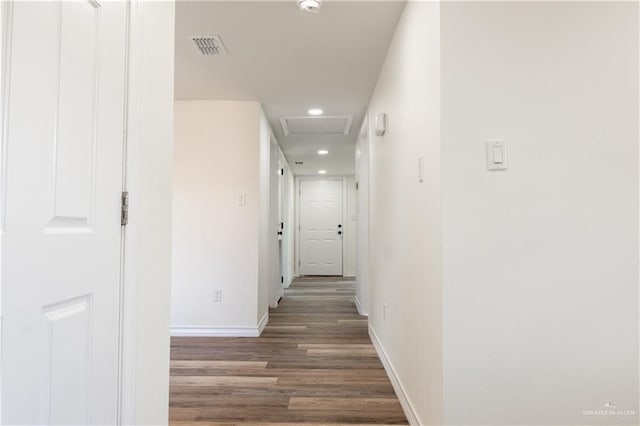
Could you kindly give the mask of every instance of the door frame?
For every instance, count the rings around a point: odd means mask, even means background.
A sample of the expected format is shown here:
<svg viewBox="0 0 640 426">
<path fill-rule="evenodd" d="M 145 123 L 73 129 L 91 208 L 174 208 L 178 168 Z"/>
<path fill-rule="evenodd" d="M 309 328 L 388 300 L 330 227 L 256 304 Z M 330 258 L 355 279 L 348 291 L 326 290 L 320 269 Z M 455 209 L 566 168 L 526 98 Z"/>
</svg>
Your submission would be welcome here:
<svg viewBox="0 0 640 426">
<path fill-rule="evenodd" d="M 340 181 L 342 185 L 342 222 L 343 226 L 342 251 L 342 261 L 341 276 L 344 276 L 344 270 L 347 260 L 347 254 L 345 248 L 345 239 L 349 233 L 348 229 L 347 205 L 348 201 L 347 186 L 347 177 L 340 175 L 338 176 L 296 176 L 295 181 L 295 224 L 294 228 L 295 236 L 295 254 L 294 263 L 295 277 L 300 277 L 300 206 L 301 192 L 300 185 L 301 181 Z"/>
<path fill-rule="evenodd" d="M 126 134 L 125 152 L 126 164 L 123 185 L 129 193 L 130 212 L 126 238 L 123 242 L 124 271 L 123 275 L 121 393 L 120 424 L 161 423 L 168 422 L 170 341 L 171 262 L 172 176 L 174 82 L 174 47 L 175 1 L 151 2 L 144 0 L 127 0 L 129 4 L 127 75 Z M 145 395 L 154 389 L 157 398 L 149 400 Z M 158 264 L 159 259 L 166 264 L 161 267 L 150 268 L 150 264 Z M 154 291 L 155 303 L 150 303 L 149 294 Z M 158 236 L 157 229 L 165 229 Z"/>
<path fill-rule="evenodd" d="M 135 404 L 136 400 L 135 387 L 137 350 L 136 349 L 136 287 L 135 268 L 137 261 L 135 251 L 130 249 L 137 244 L 140 237 L 135 226 L 128 225 L 136 222 L 135 208 L 130 214 L 129 223 L 123 230 L 121 254 L 121 303 L 120 310 L 121 320 L 119 380 L 119 421 L 123 424 L 135 424 Z M 129 5 L 127 29 L 125 103 L 124 147 L 123 191 L 129 191 L 130 203 L 136 205 L 140 202 L 138 194 L 136 174 L 131 165 L 138 163 L 139 123 L 142 118 L 140 107 L 143 100 L 141 80 L 143 70 L 142 57 L 139 51 L 143 42 L 143 0 L 130 0 Z"/>
<path fill-rule="evenodd" d="M 2 280 L 3 242 L 3 235 L 5 231 L 6 184 L 7 136 L 7 120 L 8 92 L 9 78 L 7 66 L 7 59 L 10 47 L 9 40 L 11 25 L 9 18 L 13 6 L 11 2 L 1 2 L 0 5 L 0 342 L 2 342 L 2 305 L 3 285 Z M 0 386 L 0 423 L 2 418 L 2 386 Z M 2 383 L 2 352 L 0 349 L 0 383 Z"/>
</svg>

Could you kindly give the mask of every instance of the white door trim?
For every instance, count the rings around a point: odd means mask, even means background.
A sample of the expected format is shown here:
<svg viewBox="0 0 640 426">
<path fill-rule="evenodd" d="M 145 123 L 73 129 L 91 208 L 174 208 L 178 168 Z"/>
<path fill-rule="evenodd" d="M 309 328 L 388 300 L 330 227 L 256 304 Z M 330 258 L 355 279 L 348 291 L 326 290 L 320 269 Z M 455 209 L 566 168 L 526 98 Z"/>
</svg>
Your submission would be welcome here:
<svg viewBox="0 0 640 426">
<path fill-rule="evenodd" d="M 171 194 L 170 181 L 173 110 L 173 50 L 175 15 L 175 4 L 173 0 L 154 2 L 143 0 L 126 0 L 130 2 L 128 83 L 127 139 L 125 155 L 127 159 L 126 187 L 129 192 L 130 209 L 124 256 L 126 268 L 125 272 L 123 328 L 123 375 L 121 401 L 121 424 L 127 425 L 140 423 L 165 424 L 168 420 L 169 350 L 169 310 L 171 270 L 170 242 L 171 230 Z M 148 266 L 160 259 L 164 260 L 162 265 L 152 270 Z M 151 391 L 155 392 L 154 399 L 144 398 Z M 157 229 L 162 229 L 162 236 L 157 236 Z M 155 353 L 150 353 L 150 344 Z"/>
<path fill-rule="evenodd" d="M 118 415 L 120 424 L 135 424 L 136 388 L 136 361 L 137 357 L 136 344 L 136 313 L 136 267 L 137 261 L 134 248 L 139 237 L 136 227 L 137 220 L 136 209 L 132 209 L 129 215 L 129 224 L 126 228 L 126 235 L 123 227 L 122 252 L 121 318 L 120 352 L 119 411 Z M 127 68 L 125 104 L 125 165 L 123 169 L 123 191 L 130 191 L 130 204 L 138 205 L 139 197 L 137 189 L 136 174 L 132 172 L 132 165 L 138 162 L 137 148 L 139 146 L 142 97 L 142 86 L 141 82 L 143 71 L 142 63 L 143 33 L 143 12 L 144 4 L 142 0 L 130 0 L 127 29 Z"/>
<path fill-rule="evenodd" d="M 318 181 L 325 180 L 340 181 L 342 184 L 342 219 L 343 227 L 342 250 L 342 275 L 344 275 L 344 269 L 347 259 L 346 260 L 345 239 L 348 233 L 347 214 L 347 178 L 344 176 L 330 176 L 326 177 L 314 176 L 300 176 L 295 178 L 295 225 L 294 229 L 295 235 L 295 257 L 294 264 L 296 277 L 300 276 L 300 197 L 300 182 L 305 180 L 310 181 Z"/>
<path fill-rule="evenodd" d="M 6 182 L 6 174 L 7 170 L 6 163 L 7 156 L 6 155 L 7 133 L 8 89 L 10 80 L 10 76 L 8 72 L 7 59 L 9 56 L 10 42 L 9 38 L 11 26 L 10 20 L 12 4 L 11 2 L 1 2 L 0 7 L 0 111 L 0 208 L 0 343 L 2 340 L 2 296 L 3 291 L 2 280 L 3 236 L 5 228 Z M 2 352 L 0 348 L 0 384 L 2 377 Z M 2 417 L 2 392 L 0 386 L 0 420 Z"/>
</svg>

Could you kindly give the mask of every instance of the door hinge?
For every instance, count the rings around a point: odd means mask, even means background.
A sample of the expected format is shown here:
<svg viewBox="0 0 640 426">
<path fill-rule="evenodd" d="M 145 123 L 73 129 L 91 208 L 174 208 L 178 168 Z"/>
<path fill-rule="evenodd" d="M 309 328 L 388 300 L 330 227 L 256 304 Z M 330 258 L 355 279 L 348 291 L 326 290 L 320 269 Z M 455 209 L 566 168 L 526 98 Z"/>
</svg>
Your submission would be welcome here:
<svg viewBox="0 0 640 426">
<path fill-rule="evenodd" d="M 284 278 L 285 277 L 281 276 L 281 283 L 284 283 Z"/>
<path fill-rule="evenodd" d="M 299 268 L 301 266 L 301 262 L 299 259 L 298 265 L 299 263 Z"/>
<path fill-rule="evenodd" d="M 279 175 L 282 175 L 283 177 L 284 173 L 284 168 L 280 168 L 279 171 Z"/>
<path fill-rule="evenodd" d="M 128 224 L 129 202 L 129 195 L 128 191 L 123 191 L 121 197 L 121 225 L 124 226 Z"/>
</svg>

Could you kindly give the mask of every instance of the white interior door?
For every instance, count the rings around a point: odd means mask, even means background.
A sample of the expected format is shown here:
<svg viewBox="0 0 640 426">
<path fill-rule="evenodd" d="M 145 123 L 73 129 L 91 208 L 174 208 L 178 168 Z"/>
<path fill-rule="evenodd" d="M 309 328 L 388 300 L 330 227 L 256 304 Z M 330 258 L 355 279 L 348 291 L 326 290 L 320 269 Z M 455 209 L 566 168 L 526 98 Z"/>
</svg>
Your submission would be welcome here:
<svg viewBox="0 0 640 426">
<path fill-rule="evenodd" d="M 279 238 L 280 226 L 278 221 L 279 207 L 279 186 L 278 157 L 278 151 L 275 144 L 270 144 L 269 193 L 269 233 L 270 281 L 269 302 L 271 307 L 277 307 L 278 301 L 282 296 L 282 289 L 280 265 L 280 242 Z"/>
<path fill-rule="evenodd" d="M 280 232 L 282 232 L 280 244 L 281 252 L 281 274 L 283 283 L 282 286 L 282 291 L 284 295 L 284 287 L 289 281 L 290 246 L 289 244 L 290 240 L 289 233 L 288 201 L 289 197 L 287 181 L 288 170 L 285 167 L 286 159 L 282 158 L 281 165 L 281 174 L 279 177 L 280 199 L 280 220 Z"/>
<path fill-rule="evenodd" d="M 8 27 L 6 32 L 9 49 L 3 53 L 5 77 L 4 143 L 6 203 L 3 207 L 2 267 L 2 424 L 117 424 L 119 373 L 119 328 L 122 227 L 120 221 L 120 203 L 122 187 L 127 3 L 89 0 L 47 2 L 17 2 L 7 7 Z"/>
<path fill-rule="evenodd" d="M 314 275 L 341 276 L 343 272 L 343 239 L 344 227 L 342 223 L 343 217 L 342 196 L 342 180 L 300 180 L 300 245 L 299 258 L 300 262 L 299 271 L 300 275 Z"/>
<path fill-rule="evenodd" d="M 280 280 L 279 292 L 281 298 L 284 294 L 284 290 L 285 268 L 284 269 L 285 251 L 284 222 L 284 211 L 283 206 L 284 194 L 283 190 L 284 174 L 284 167 L 282 155 L 278 150 L 278 170 L 277 175 L 278 179 L 277 188 L 278 193 L 277 206 L 277 224 L 279 244 L 278 251 L 279 252 Z"/>
</svg>

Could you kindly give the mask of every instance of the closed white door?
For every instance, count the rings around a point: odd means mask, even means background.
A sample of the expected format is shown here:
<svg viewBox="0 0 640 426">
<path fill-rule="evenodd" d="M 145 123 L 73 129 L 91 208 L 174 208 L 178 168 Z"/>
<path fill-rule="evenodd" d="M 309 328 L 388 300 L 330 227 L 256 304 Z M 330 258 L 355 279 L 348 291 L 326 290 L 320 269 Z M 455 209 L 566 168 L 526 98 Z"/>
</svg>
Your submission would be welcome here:
<svg viewBox="0 0 640 426">
<path fill-rule="evenodd" d="M 343 272 L 342 258 L 344 228 L 342 222 L 343 217 L 342 202 L 342 180 L 300 180 L 300 262 L 299 271 L 300 275 L 341 276 Z"/>
<path fill-rule="evenodd" d="M 119 338 L 122 229 L 120 215 L 122 185 L 127 3 L 90 0 L 52 2 L 17 2 L 7 6 L 7 50 L 3 53 L 5 90 L 4 135 L 6 203 L 3 207 L 2 266 L 2 424 L 118 424 Z"/>
</svg>

